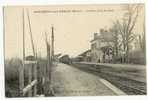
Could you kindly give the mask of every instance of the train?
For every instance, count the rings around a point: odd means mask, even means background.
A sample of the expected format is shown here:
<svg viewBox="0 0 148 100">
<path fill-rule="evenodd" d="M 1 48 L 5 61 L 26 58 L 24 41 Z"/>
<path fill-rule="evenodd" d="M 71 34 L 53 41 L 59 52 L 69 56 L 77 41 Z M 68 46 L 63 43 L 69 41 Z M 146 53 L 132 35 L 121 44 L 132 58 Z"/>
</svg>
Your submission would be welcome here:
<svg viewBox="0 0 148 100">
<path fill-rule="evenodd" d="M 63 56 L 59 58 L 59 61 L 65 64 L 71 64 L 72 62 L 69 56 L 70 55 L 63 55 Z"/>
</svg>

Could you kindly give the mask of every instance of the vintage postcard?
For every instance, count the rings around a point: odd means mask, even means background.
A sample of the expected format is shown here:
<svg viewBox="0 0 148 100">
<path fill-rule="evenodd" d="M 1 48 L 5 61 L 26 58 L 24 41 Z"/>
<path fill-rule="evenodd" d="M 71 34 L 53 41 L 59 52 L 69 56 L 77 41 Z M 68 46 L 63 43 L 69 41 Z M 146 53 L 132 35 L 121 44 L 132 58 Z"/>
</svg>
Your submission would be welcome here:
<svg viewBox="0 0 148 100">
<path fill-rule="evenodd" d="M 146 52 L 145 29 L 145 4 L 139 3 L 125 4 L 82 4 L 52 5 L 16 6 L 3 6 L 4 30 L 4 47 L 5 57 L 4 61 L 5 77 L 5 98 L 24 97 L 53 97 L 86 96 L 114 96 L 123 95 L 121 96 L 130 95 L 147 95 L 146 68 Z"/>
</svg>

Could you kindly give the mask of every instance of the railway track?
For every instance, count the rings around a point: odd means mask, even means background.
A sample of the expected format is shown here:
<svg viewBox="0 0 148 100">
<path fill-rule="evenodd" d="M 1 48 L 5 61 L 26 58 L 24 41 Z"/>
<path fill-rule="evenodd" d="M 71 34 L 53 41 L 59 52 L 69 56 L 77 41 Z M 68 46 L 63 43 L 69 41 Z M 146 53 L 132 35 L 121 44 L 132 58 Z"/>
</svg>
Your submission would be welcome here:
<svg viewBox="0 0 148 100">
<path fill-rule="evenodd" d="M 79 68 L 81 70 L 97 75 L 105 79 L 116 86 L 116 87 L 120 89 L 129 95 L 145 95 L 147 94 L 146 90 L 147 92 L 146 87 L 146 83 L 130 79 L 126 78 L 128 77 L 123 77 L 110 73 L 104 72 L 100 72 L 99 67 L 98 69 L 96 65 L 95 67 L 89 66 L 83 66 L 75 64 L 72 66 Z"/>
<path fill-rule="evenodd" d="M 101 74 L 103 75 L 99 75 L 104 78 L 119 88 L 129 95 L 142 95 L 146 94 L 146 84 L 145 83 L 133 80 L 123 77 L 121 77 L 109 74 L 103 73 Z"/>
</svg>

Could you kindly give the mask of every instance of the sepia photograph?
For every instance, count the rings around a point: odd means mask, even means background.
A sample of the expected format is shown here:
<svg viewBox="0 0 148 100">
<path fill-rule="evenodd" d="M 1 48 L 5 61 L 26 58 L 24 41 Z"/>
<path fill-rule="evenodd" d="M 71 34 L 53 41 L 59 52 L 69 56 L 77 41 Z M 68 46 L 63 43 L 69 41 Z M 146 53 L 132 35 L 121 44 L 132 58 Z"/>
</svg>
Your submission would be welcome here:
<svg viewBox="0 0 148 100">
<path fill-rule="evenodd" d="M 5 96 L 6 98 L 27 97 L 59 97 L 82 96 L 116 96 L 139 95 L 147 95 L 146 60 L 145 14 L 145 3 L 127 3 L 125 4 L 80 4 L 46 5 L 13 5 L 3 6 L 3 16 L 4 24 L 3 22 L 4 36 L 4 66 Z"/>
</svg>

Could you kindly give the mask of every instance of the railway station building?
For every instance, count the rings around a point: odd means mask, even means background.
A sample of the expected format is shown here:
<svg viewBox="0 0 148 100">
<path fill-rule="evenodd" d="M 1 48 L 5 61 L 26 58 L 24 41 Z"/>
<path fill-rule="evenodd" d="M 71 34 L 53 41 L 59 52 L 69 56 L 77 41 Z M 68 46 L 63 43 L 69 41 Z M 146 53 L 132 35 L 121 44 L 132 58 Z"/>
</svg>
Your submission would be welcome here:
<svg viewBox="0 0 148 100">
<path fill-rule="evenodd" d="M 101 28 L 100 33 L 94 33 L 94 37 L 93 40 L 90 41 L 91 45 L 91 62 L 96 62 L 100 63 L 98 62 L 102 63 L 107 62 L 112 62 L 113 58 L 113 54 L 112 51 L 113 53 L 112 46 L 113 48 L 112 38 L 112 34 L 106 30 L 102 29 Z"/>
</svg>

